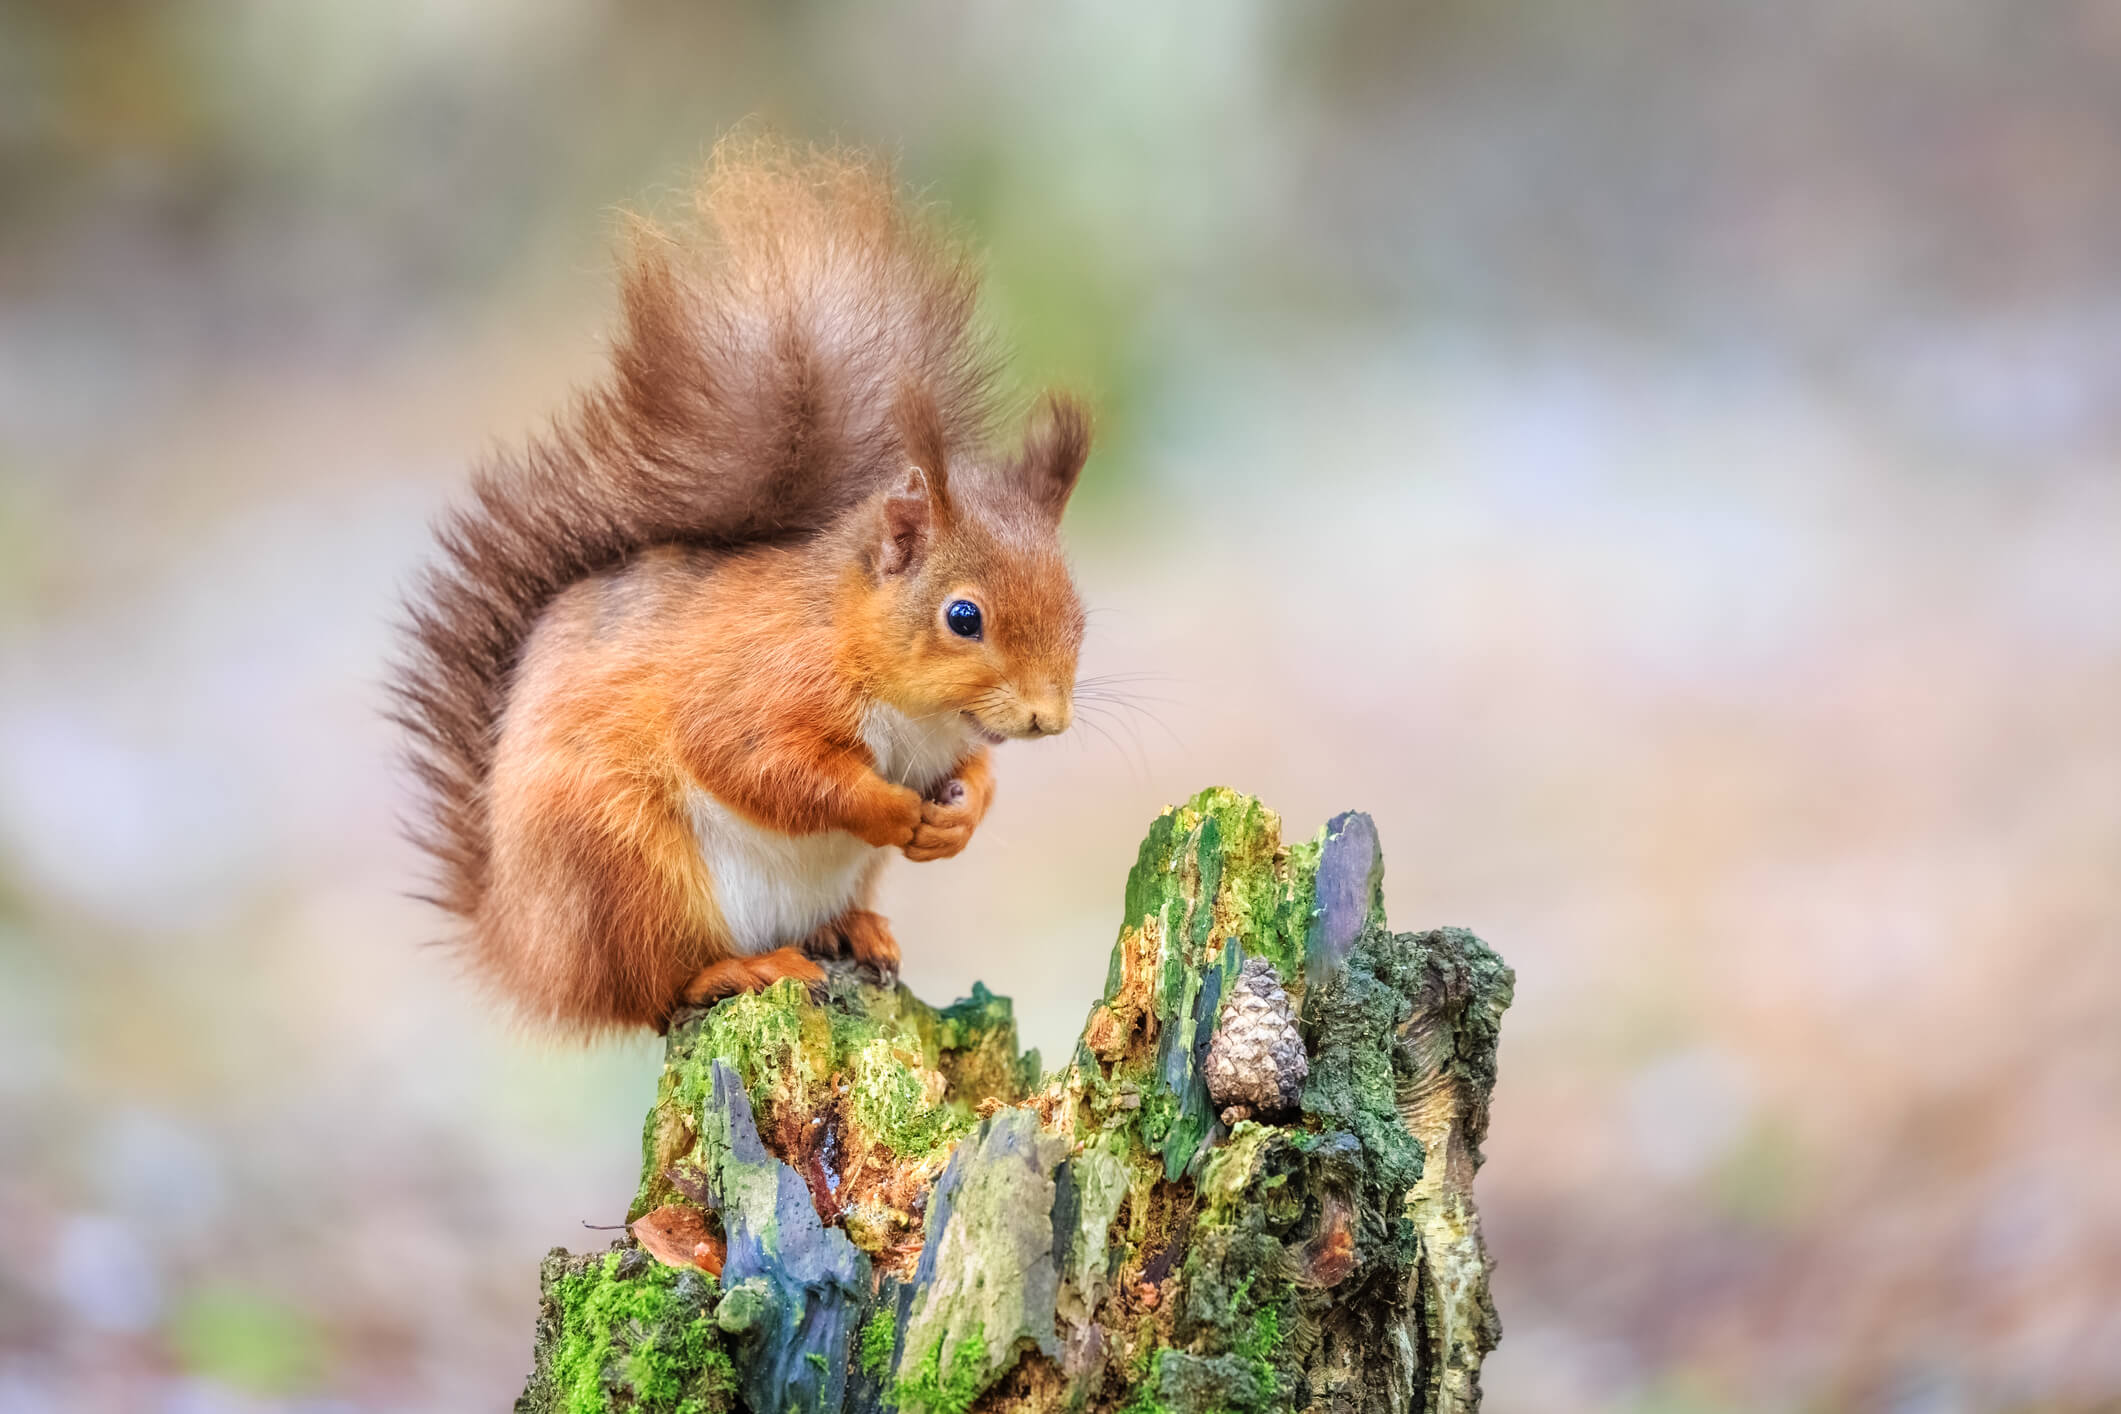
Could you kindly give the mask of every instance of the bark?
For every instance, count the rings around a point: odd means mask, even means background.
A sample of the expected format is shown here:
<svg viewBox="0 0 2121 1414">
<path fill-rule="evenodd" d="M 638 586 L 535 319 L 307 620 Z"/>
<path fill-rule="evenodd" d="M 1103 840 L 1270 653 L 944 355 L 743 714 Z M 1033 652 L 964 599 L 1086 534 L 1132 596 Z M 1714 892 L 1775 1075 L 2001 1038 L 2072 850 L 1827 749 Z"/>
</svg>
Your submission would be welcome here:
<svg viewBox="0 0 2121 1414">
<path fill-rule="evenodd" d="M 632 1237 L 599 1255 L 550 1254 L 523 1414 L 1035 1410 L 1194 1414 L 1216 1411 L 1469 1411 L 1478 1408 L 1480 1362 L 1500 1336 L 1472 1192 L 1512 973 L 1490 949 L 1462 929 L 1393 935 L 1384 924 L 1378 839 L 1367 815 L 1340 815 L 1311 840 L 1284 846 L 1277 817 L 1251 798 L 1213 789 L 1159 817 L 1140 848 L 1105 988 L 1071 1057 L 1042 1080 L 1035 1053 L 1019 1057 L 1010 1003 L 984 991 L 941 1011 L 842 969 L 815 1001 L 790 983 L 679 1018 L 647 1125 Z M 1211 1098 L 1203 1071 L 1223 1009 L 1247 959 L 1265 959 L 1286 990 L 1309 1057 L 1297 1109 L 1247 1118 Z"/>
</svg>

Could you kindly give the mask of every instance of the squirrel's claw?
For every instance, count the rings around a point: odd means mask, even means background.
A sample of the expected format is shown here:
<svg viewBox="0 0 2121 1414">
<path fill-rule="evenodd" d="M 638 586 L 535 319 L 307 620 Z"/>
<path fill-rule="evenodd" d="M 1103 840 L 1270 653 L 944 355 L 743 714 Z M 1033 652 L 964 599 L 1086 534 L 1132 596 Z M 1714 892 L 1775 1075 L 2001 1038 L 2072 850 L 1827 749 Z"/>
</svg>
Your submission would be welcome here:
<svg viewBox="0 0 2121 1414">
<path fill-rule="evenodd" d="M 857 963 L 872 969 L 887 983 L 896 980 L 900 957 L 900 951 L 887 919 L 872 910 L 856 909 L 843 916 L 836 926 L 848 952 Z"/>
<path fill-rule="evenodd" d="M 827 959 L 849 958 L 874 974 L 882 986 L 894 985 L 897 981 L 900 952 L 887 919 L 872 910 L 852 909 L 838 918 L 820 926 L 795 945 L 811 957 Z"/>
</svg>

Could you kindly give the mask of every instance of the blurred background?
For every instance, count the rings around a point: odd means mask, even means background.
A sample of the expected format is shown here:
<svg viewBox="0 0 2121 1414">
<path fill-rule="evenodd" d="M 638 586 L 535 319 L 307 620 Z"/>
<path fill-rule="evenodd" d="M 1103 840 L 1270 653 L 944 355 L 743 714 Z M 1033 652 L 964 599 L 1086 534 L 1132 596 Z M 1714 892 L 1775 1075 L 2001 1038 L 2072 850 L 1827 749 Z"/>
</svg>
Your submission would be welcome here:
<svg viewBox="0 0 2121 1414">
<path fill-rule="evenodd" d="M 751 114 L 794 134 L 884 147 L 992 247 L 991 308 L 1027 388 L 1062 380 L 1097 399 L 1104 429 L 1070 532 L 1093 622 L 1085 673 L 1137 674 L 1132 700 L 1058 741 L 1004 751 L 1000 803 L 963 858 L 889 875 L 910 983 L 939 1002 L 981 981 L 1016 997 L 1026 1041 L 1061 1054 L 1101 981 L 1136 840 L 1157 808 L 1216 782 L 1262 794 L 1299 837 L 1348 806 L 1378 817 L 1395 926 L 1471 925 L 1518 968 L 1481 1197 L 1507 1334 L 1487 1377 L 1492 1411 L 2076 1411 L 2121 1409 L 2121 4 L 1798 0 L 1775 6 L 1611 0 L 866 6 L 508 0 L 0 0 L 0 1411 L 466 1411 L 504 1408 L 526 1372 L 539 1254 L 623 1218 L 658 1056 L 651 1038 L 579 1051 L 514 1032 L 457 976 L 395 826 L 408 800 L 379 693 L 401 592 L 473 459 L 532 432 L 599 368 L 618 209 L 670 207 L 716 134 Z"/>
</svg>

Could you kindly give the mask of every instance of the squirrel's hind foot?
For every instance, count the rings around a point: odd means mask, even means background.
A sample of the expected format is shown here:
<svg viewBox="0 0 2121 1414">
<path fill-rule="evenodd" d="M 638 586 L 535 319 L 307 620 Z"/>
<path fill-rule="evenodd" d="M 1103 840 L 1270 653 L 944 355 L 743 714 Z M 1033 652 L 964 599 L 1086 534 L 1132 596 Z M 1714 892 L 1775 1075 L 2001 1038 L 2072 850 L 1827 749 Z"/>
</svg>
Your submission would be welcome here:
<svg viewBox="0 0 2121 1414">
<path fill-rule="evenodd" d="M 868 909 L 853 909 L 813 931 L 799 946 L 809 955 L 829 958 L 847 956 L 875 973 L 886 986 L 896 983 L 900 959 L 900 951 L 888 921 L 880 914 Z"/>
<path fill-rule="evenodd" d="M 792 978 L 802 982 L 814 996 L 820 993 L 826 982 L 825 973 L 813 959 L 797 948 L 783 947 L 760 955 L 725 958 L 701 969 L 686 984 L 681 994 L 682 1004 L 690 1006 L 702 1006 L 736 994 L 762 990 L 783 979 Z"/>
</svg>

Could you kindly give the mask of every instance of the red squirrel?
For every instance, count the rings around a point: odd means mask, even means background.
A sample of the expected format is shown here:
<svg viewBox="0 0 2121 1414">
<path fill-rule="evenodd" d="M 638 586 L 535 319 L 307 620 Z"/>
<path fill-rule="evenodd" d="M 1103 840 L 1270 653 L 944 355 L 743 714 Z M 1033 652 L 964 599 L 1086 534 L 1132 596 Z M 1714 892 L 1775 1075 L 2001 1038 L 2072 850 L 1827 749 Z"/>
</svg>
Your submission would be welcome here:
<svg viewBox="0 0 2121 1414">
<path fill-rule="evenodd" d="M 871 159 L 754 142 L 719 146 L 694 197 L 699 219 L 677 234 L 637 220 L 621 267 L 622 317 L 607 378 L 529 446 L 479 467 L 468 500 L 439 523 L 440 556 L 415 592 L 396 694 L 426 806 L 418 837 L 437 865 L 436 903 L 463 920 L 468 958 L 526 1016 L 574 1032 L 666 1023 L 674 1009 L 789 979 L 820 983 L 819 955 L 842 953 L 889 973 L 900 956 L 888 922 L 870 908 L 880 865 L 893 849 L 918 862 L 957 855 L 993 799 L 989 747 L 1067 730 L 1084 617 L 1057 535 L 1090 446 L 1089 417 L 1076 400 L 1048 393 L 1014 448 L 992 449 L 996 364 L 974 323 L 979 276 L 969 255 Z"/>
</svg>

